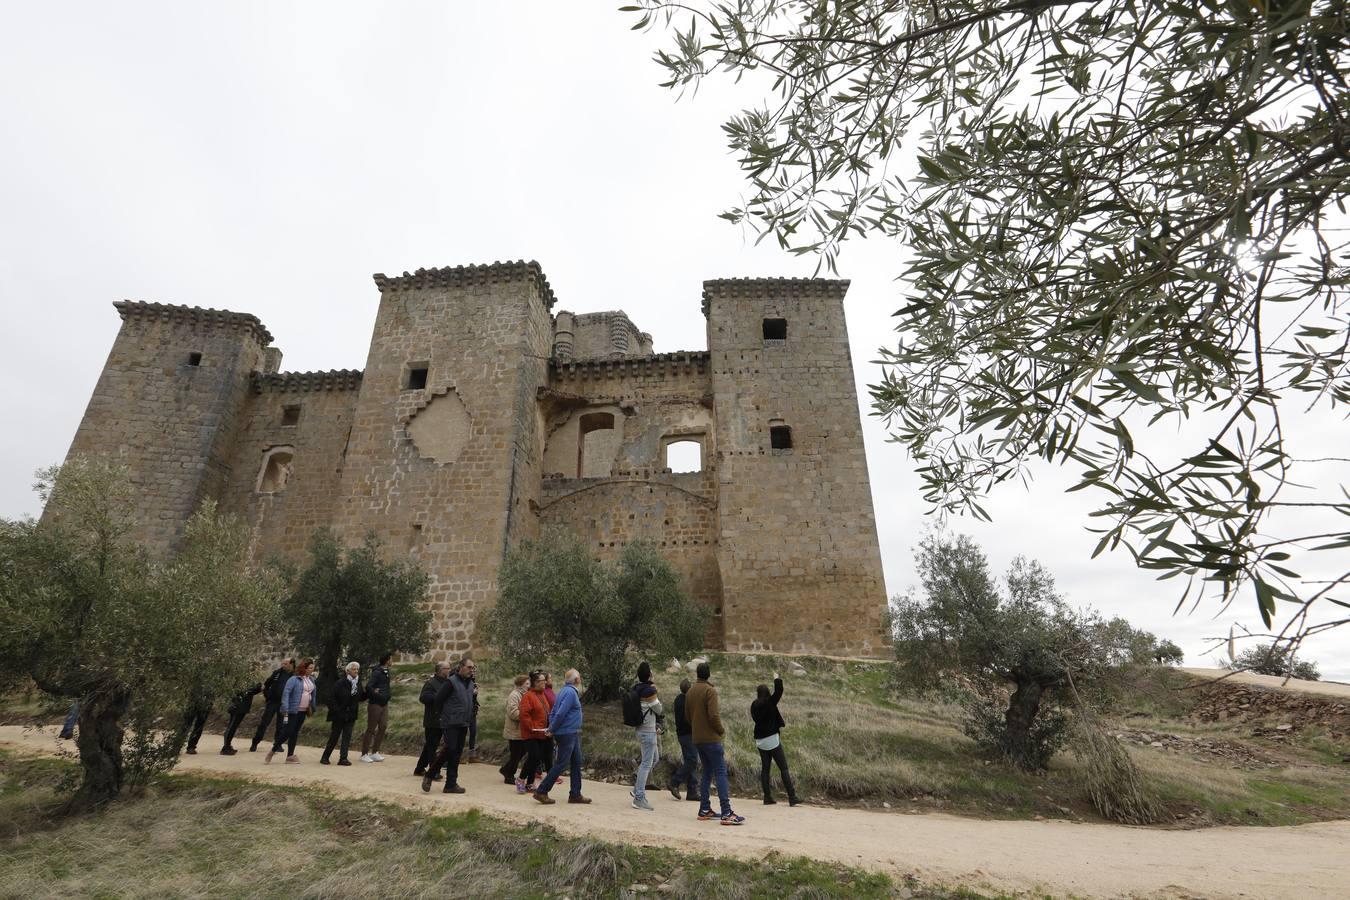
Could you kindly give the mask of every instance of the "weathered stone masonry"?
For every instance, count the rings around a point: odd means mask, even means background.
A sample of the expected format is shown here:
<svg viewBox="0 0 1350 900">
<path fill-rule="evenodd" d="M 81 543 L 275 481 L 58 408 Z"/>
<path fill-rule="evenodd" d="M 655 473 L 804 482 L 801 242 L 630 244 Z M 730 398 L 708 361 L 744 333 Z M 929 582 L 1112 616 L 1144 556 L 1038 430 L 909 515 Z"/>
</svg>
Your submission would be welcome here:
<svg viewBox="0 0 1350 900">
<path fill-rule="evenodd" d="M 380 301 L 365 370 L 283 374 L 269 332 L 250 314 L 125 301 L 115 304 L 123 323 L 70 452 L 120 455 L 138 486 L 137 537 L 157 553 L 171 550 L 193 508 L 210 497 L 253 525 L 257 556 L 301 556 L 315 527 L 329 524 L 349 544 L 374 531 L 391 554 L 411 556 L 431 574 L 436 656 L 473 647 L 476 617 L 495 597 L 497 570 L 505 550 L 553 525 L 579 533 L 603 559 L 637 538 L 652 541 L 679 571 L 690 594 L 713 611 L 709 645 L 733 650 L 798 651 L 864 655 L 882 652 L 884 588 L 842 303 L 848 282 L 789 278 L 705 281 L 703 300 L 709 350 L 658 354 L 624 312 L 554 313 L 555 297 L 537 263 L 514 262 L 375 276 Z M 696 451 L 700 463 L 672 472 L 673 447 Z"/>
</svg>

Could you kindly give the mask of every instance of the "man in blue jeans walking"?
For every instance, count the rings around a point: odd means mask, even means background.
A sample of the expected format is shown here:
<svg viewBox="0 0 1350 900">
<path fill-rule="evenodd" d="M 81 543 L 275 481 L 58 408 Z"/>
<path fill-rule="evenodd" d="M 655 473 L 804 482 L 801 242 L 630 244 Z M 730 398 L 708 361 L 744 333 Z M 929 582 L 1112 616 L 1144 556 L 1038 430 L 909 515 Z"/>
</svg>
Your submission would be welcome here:
<svg viewBox="0 0 1350 900">
<path fill-rule="evenodd" d="M 685 703 L 685 714 L 689 720 L 693 739 L 702 767 L 699 794 L 700 798 L 699 821 L 709 821 L 715 818 L 711 808 L 710 791 L 712 777 L 716 777 L 720 808 L 721 825 L 738 826 L 746 820 L 735 813 L 730 804 L 728 778 L 723 745 L 724 728 L 720 718 L 717 690 L 710 683 L 710 665 L 702 661 L 696 671 L 698 681 L 687 693 Z"/>
<path fill-rule="evenodd" d="M 568 803 L 587 804 L 593 802 L 581 794 L 581 779 L 582 757 L 580 746 L 582 723 L 582 711 L 580 695 L 581 676 L 577 669 L 569 669 L 565 675 L 565 682 L 549 715 L 547 734 L 557 739 L 556 761 L 536 790 L 534 798 L 545 805 L 557 802 L 547 795 L 563 771 L 570 768 L 570 787 Z"/>
</svg>

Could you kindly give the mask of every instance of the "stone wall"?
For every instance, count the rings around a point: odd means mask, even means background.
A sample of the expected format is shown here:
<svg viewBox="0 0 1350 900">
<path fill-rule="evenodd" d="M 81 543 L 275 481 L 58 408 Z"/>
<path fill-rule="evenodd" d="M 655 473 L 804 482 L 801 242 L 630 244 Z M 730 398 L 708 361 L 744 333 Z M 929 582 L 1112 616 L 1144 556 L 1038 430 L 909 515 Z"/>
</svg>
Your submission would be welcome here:
<svg viewBox="0 0 1350 900">
<path fill-rule="evenodd" d="M 883 652 L 885 592 L 842 301 L 847 281 L 755 279 L 705 282 L 704 298 L 716 419 L 716 465 L 719 488 L 719 561 L 724 595 L 723 614 L 727 649 L 820 652 L 842 655 L 868 655 Z M 774 449 L 774 428 L 790 440 L 790 448 Z"/>
<path fill-rule="evenodd" d="M 131 536 L 157 555 L 172 550 L 188 518 L 205 499 L 217 498 L 229 477 L 240 417 L 250 389 L 252 373 L 264 366 L 264 349 L 272 339 L 259 320 L 251 315 L 181 306 L 124 301 L 114 304 L 123 321 L 70 449 L 70 455 L 104 455 L 118 458 L 128 467 L 137 503 Z"/>
<path fill-rule="evenodd" d="M 263 560 L 282 556 L 300 561 L 316 528 L 331 526 L 337 517 L 346 451 L 362 379 L 360 371 L 343 371 L 255 375 L 243 413 L 229 478 L 221 495 L 221 509 L 238 515 L 254 527 L 254 559 Z M 289 456 L 283 484 L 264 485 L 264 470 L 283 454 Z"/>
<path fill-rule="evenodd" d="M 432 651 L 437 657 L 471 648 L 476 617 L 495 597 L 497 569 L 508 542 L 527 536 L 538 526 L 527 513 L 529 500 L 538 501 L 540 426 L 535 397 L 544 383 L 552 331 L 548 311 L 553 296 L 536 264 L 510 263 L 406 273 L 401 277 L 375 276 L 381 297 L 347 453 L 337 523 L 348 544 L 372 530 L 391 551 L 415 558 L 431 576 L 430 601 L 435 636 Z M 428 434 L 448 422 L 467 432 L 420 444 L 414 439 L 422 415 L 436 420 Z M 437 412 L 445 403 L 455 410 L 447 416 Z"/>
</svg>

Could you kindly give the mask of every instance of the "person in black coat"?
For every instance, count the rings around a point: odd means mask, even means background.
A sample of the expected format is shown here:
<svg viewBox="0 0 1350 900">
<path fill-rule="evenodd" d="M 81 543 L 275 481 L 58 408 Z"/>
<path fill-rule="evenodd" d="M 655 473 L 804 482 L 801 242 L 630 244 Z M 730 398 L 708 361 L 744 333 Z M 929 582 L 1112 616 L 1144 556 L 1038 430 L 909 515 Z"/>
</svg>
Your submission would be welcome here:
<svg viewBox="0 0 1350 900">
<path fill-rule="evenodd" d="M 423 777 L 422 788 L 424 792 L 429 791 L 437 773 L 445 766 L 445 783 L 442 789 L 443 793 L 464 793 L 465 789 L 457 783 L 458 771 L 470 724 L 477 702 L 474 690 L 475 663 L 465 656 L 438 692 L 435 703 L 440 707 L 441 742 L 436 755 Z"/>
<path fill-rule="evenodd" d="M 282 661 L 279 667 L 271 673 L 262 685 L 262 690 L 265 706 L 251 743 L 250 752 L 256 752 L 259 744 L 263 741 L 268 725 L 275 719 L 274 743 L 280 741 L 282 734 L 282 718 L 279 712 L 286 683 L 294 672 L 296 661 L 293 657 Z"/>
<path fill-rule="evenodd" d="M 691 685 L 688 679 L 683 679 L 680 684 L 680 693 L 673 702 L 677 739 L 681 749 L 682 760 L 675 772 L 668 789 L 676 800 L 680 799 L 680 787 L 683 783 L 686 787 L 685 800 L 699 801 L 698 788 L 699 758 L 692 736 L 692 728 L 685 711 L 685 704 Z"/>
<path fill-rule="evenodd" d="M 263 686 L 260 682 L 255 684 L 238 693 L 233 697 L 227 710 L 229 717 L 228 724 L 223 736 L 222 755 L 233 755 L 238 752 L 232 746 L 232 740 L 240 724 L 251 708 L 253 697 L 263 691 Z"/>
<path fill-rule="evenodd" d="M 413 774 L 419 777 L 425 776 L 427 767 L 433 762 L 442 736 L 440 721 L 441 710 L 437 705 L 436 701 L 441 689 L 446 683 L 449 673 L 449 663 L 442 661 L 435 664 L 434 674 L 422 687 L 419 699 L 424 708 L 423 718 L 424 744 Z"/>
<path fill-rule="evenodd" d="M 332 750 L 340 742 L 340 757 L 337 765 L 349 766 L 348 752 L 354 725 L 359 716 L 360 702 L 365 699 L 365 691 L 359 680 L 360 665 L 356 662 L 348 662 L 344 675 L 338 679 L 334 686 L 326 719 L 331 723 L 330 734 L 319 763 L 329 765 Z"/>
<path fill-rule="evenodd" d="M 769 805 L 776 803 L 772 795 L 770 777 L 772 763 L 776 763 L 789 799 L 790 806 L 796 806 L 801 802 L 795 790 L 781 741 L 780 730 L 786 726 L 778 707 L 784 691 L 782 678 L 775 672 L 773 693 L 763 684 L 757 685 L 757 699 L 751 704 L 751 715 L 754 722 L 754 736 L 761 760 L 761 782 L 764 804 Z"/>
</svg>

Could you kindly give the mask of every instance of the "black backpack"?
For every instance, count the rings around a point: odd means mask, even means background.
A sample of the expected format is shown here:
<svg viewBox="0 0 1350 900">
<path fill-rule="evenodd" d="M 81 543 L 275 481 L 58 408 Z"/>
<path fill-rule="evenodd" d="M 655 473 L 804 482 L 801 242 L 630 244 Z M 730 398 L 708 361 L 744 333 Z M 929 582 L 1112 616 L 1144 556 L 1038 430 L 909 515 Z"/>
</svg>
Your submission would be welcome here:
<svg viewBox="0 0 1350 900">
<path fill-rule="evenodd" d="M 629 727 L 640 727 L 646 718 L 641 707 L 641 701 L 638 695 L 638 689 L 641 685 L 635 685 L 624 694 L 622 701 L 623 724 Z"/>
</svg>

